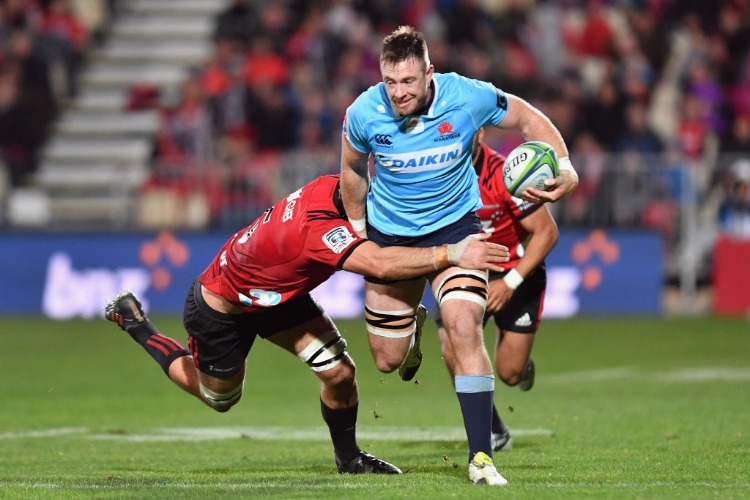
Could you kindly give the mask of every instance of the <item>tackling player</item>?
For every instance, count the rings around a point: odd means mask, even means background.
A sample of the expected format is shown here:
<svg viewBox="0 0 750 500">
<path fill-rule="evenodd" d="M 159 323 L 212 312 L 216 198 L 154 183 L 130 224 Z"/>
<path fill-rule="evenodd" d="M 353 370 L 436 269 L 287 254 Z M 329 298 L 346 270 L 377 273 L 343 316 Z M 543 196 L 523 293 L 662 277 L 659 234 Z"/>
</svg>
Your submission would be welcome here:
<svg viewBox="0 0 750 500">
<path fill-rule="evenodd" d="M 383 81 L 363 92 L 347 110 L 342 134 L 341 195 L 353 228 L 381 246 L 398 245 L 424 247 L 457 242 L 481 229 L 476 212 L 482 206 L 476 176 L 471 161 L 471 143 L 476 132 L 485 124 L 520 132 L 526 140 L 540 140 L 553 146 L 559 158 L 560 176 L 545 181 L 546 190 L 527 189 L 522 196 L 530 202 L 553 202 L 566 197 L 577 187 L 578 177 L 569 160 L 567 148 L 558 130 L 545 115 L 522 99 L 506 93 L 490 84 L 451 73 L 437 73 L 431 64 L 424 36 L 409 26 L 401 26 L 384 39 L 379 62 Z M 365 311 L 370 347 L 377 366 L 383 373 L 398 370 L 405 381 L 414 376 L 421 360 L 419 334 L 424 312 L 419 306 L 427 279 L 441 310 L 446 333 L 455 353 L 455 388 L 464 421 L 469 450 L 469 479 L 476 484 L 505 485 L 508 481 L 499 474 L 492 459 L 491 432 L 491 410 L 494 393 L 494 373 L 482 336 L 482 324 L 487 298 L 487 273 L 481 270 L 461 269 L 453 266 L 410 280 L 365 279 Z M 370 179 L 369 155 L 373 155 L 375 175 Z"/>
<path fill-rule="evenodd" d="M 495 352 L 495 372 L 504 383 L 528 392 L 534 384 L 535 366 L 530 352 L 540 323 L 547 280 L 545 259 L 557 243 L 559 236 L 557 225 L 546 205 L 531 203 L 512 197 L 504 186 L 502 173 L 505 157 L 484 144 L 484 128 L 474 136 L 472 159 L 478 177 L 483 206 L 478 212 L 484 231 L 490 235 L 490 241 L 509 246 L 510 259 L 503 272 L 490 271 L 488 296 L 484 325 L 493 317 L 496 327 Z M 494 451 L 512 449 L 512 437 L 493 404 L 492 443 Z M 455 376 L 455 356 L 438 311 L 437 318 L 442 355 L 451 376 Z"/>
<path fill-rule="evenodd" d="M 231 237 L 188 291 L 184 309 L 184 325 L 188 333 L 189 351 L 175 339 L 162 335 L 146 317 L 139 300 L 130 292 L 120 294 L 104 306 L 106 318 L 116 323 L 147 351 L 174 383 L 218 412 L 227 412 L 243 395 L 246 359 L 257 336 L 266 339 L 299 358 L 321 381 L 320 399 L 322 416 L 330 432 L 339 473 L 401 473 L 398 468 L 361 450 L 357 444 L 355 432 L 359 399 L 354 362 L 346 350 L 346 343 L 330 318 L 312 298 L 310 292 L 340 269 L 380 278 L 402 279 L 455 265 L 475 269 L 502 270 L 497 264 L 508 260 L 507 248 L 481 241 L 486 238 L 466 238 L 455 244 L 423 248 L 381 247 L 356 235 L 348 221 L 340 199 L 338 176 L 323 176 L 309 183 L 269 209 L 251 224 Z"/>
</svg>

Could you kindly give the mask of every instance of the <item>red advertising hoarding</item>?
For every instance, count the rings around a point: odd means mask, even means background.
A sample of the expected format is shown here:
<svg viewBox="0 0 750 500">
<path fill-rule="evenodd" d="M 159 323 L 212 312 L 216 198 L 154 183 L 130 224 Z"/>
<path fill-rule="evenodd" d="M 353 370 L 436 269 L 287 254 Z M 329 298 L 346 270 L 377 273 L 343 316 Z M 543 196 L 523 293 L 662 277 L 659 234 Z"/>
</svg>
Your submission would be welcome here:
<svg viewBox="0 0 750 500">
<path fill-rule="evenodd" d="M 722 237 L 716 243 L 714 254 L 713 284 L 714 288 L 714 313 L 722 315 L 744 315 L 750 313 L 750 240 L 737 239 Z"/>
</svg>

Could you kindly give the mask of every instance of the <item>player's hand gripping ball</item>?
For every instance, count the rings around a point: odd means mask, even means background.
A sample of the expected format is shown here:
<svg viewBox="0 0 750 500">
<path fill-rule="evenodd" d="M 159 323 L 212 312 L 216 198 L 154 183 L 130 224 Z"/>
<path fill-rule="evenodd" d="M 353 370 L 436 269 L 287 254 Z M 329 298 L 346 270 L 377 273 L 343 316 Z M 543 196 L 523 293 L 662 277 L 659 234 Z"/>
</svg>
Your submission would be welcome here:
<svg viewBox="0 0 750 500">
<path fill-rule="evenodd" d="M 506 188 L 512 196 L 518 197 L 528 188 L 533 188 L 541 190 L 545 189 L 545 180 L 557 177 L 559 173 L 556 151 L 547 143 L 539 141 L 529 141 L 520 145 L 510 152 L 505 161 L 503 171 L 503 179 Z"/>
</svg>

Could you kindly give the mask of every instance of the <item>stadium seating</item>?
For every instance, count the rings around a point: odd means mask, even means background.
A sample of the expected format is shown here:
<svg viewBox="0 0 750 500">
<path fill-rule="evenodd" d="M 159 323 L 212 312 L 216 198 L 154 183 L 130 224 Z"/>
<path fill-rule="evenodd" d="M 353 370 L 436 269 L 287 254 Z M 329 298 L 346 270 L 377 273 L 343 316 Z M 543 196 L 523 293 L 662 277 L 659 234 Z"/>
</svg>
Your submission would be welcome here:
<svg viewBox="0 0 750 500">
<path fill-rule="evenodd" d="M 191 68 L 204 62 L 210 50 L 210 33 L 213 28 L 213 18 L 222 3 L 193 0 L 135 0 L 121 3 L 121 11 L 108 28 L 104 43 L 87 54 L 88 65 L 80 78 L 80 92 L 66 103 L 53 129 L 52 136 L 43 149 L 37 174 L 27 188 L 13 191 L 10 196 L 8 217 L 12 225 L 23 227 L 53 227 L 64 228 L 108 226 L 121 227 L 131 224 L 139 210 L 138 190 L 148 176 L 153 148 L 153 137 L 160 124 L 157 110 L 127 110 L 128 92 L 133 85 L 146 83 L 157 88 L 164 94 L 174 93 Z"/>
</svg>

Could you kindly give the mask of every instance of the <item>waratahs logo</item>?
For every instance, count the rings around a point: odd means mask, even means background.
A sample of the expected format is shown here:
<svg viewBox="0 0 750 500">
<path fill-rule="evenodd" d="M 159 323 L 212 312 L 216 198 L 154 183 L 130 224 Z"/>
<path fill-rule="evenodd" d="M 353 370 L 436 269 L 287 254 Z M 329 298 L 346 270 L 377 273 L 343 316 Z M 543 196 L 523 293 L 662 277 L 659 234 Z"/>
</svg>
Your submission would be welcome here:
<svg viewBox="0 0 750 500">
<path fill-rule="evenodd" d="M 434 139 L 435 142 L 439 142 L 455 138 L 460 137 L 460 132 L 454 132 L 454 128 L 452 124 L 447 121 L 443 121 L 438 125 L 437 130 L 440 135 Z"/>
<path fill-rule="evenodd" d="M 451 133 L 453 131 L 453 127 L 451 123 L 446 121 L 443 122 L 438 125 L 438 132 L 442 135 Z"/>
</svg>

